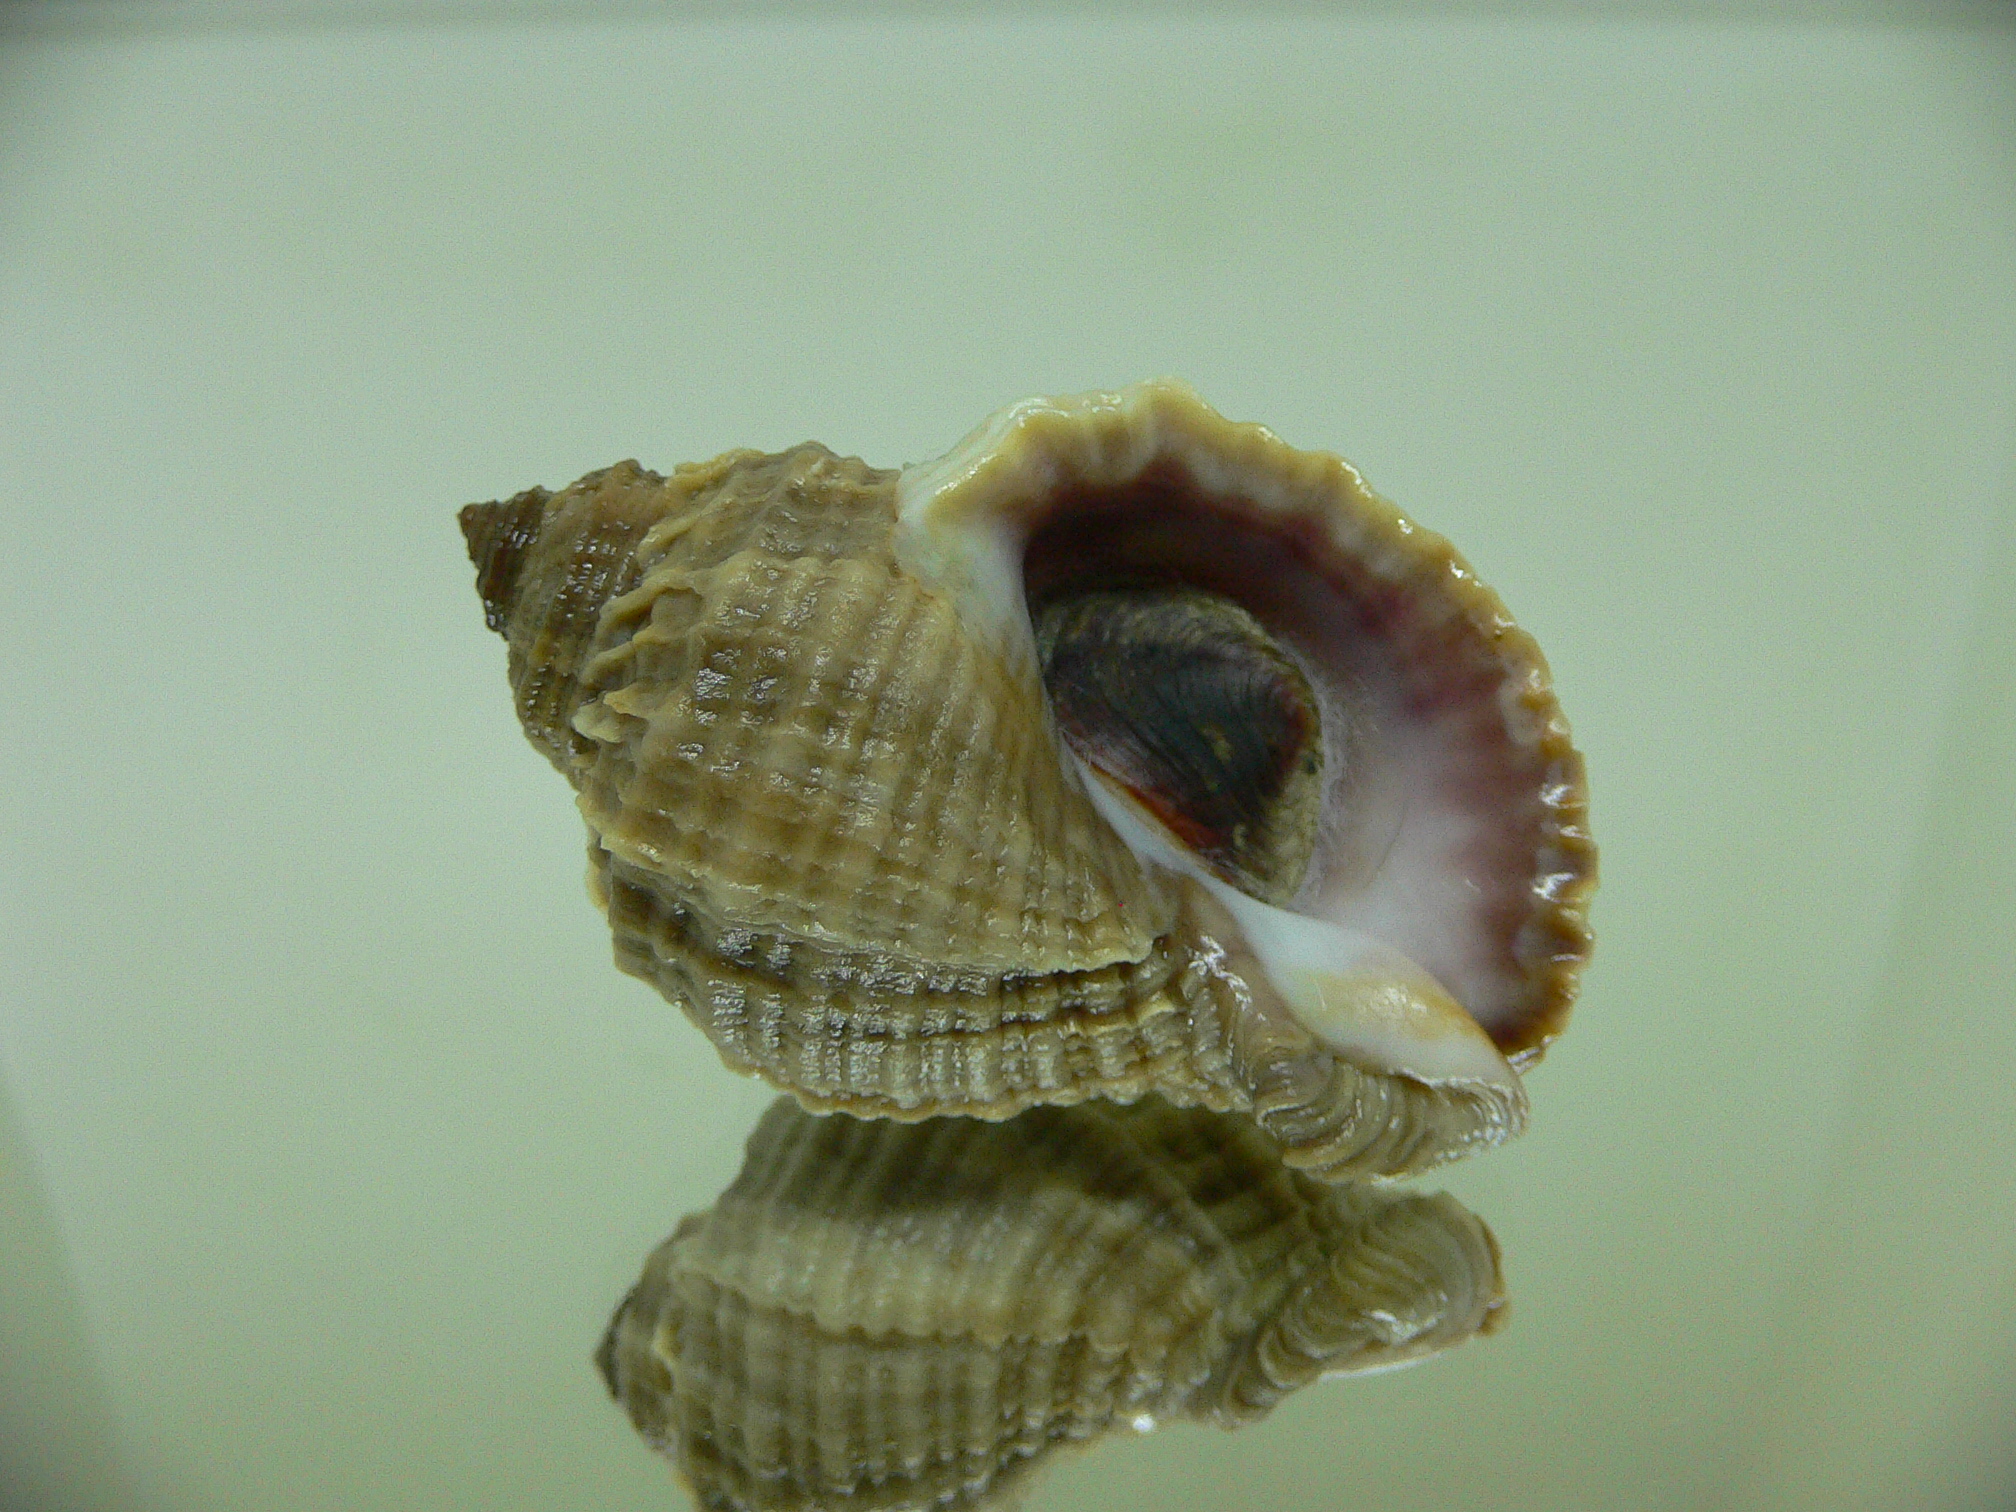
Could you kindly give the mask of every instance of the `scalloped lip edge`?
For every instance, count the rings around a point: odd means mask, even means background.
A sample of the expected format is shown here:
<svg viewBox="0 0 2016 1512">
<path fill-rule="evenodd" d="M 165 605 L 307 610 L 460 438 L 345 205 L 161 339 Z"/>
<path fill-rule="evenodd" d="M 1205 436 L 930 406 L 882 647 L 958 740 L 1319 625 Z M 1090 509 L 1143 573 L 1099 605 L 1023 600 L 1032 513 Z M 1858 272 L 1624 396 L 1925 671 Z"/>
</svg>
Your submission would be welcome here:
<svg viewBox="0 0 2016 1512">
<path fill-rule="evenodd" d="M 1544 654 L 1447 539 L 1416 524 L 1336 454 L 1293 448 L 1262 424 L 1228 420 L 1179 379 L 1160 378 L 1109 391 L 1024 399 L 993 414 L 941 457 L 904 467 L 897 480 L 896 554 L 907 569 L 958 598 L 1010 657 L 1034 659 L 1034 646 L 1020 590 L 1020 555 L 1061 481 L 1110 486 L 1128 482 L 1164 456 L 1180 462 L 1203 487 L 1240 497 L 1265 514 L 1320 522 L 1333 550 L 1368 563 L 1388 583 L 1444 596 L 1503 671 L 1499 702 L 1509 737 L 1531 749 L 1542 772 L 1528 915 L 1513 937 L 1513 958 L 1528 987 L 1527 1006 L 1516 1020 L 1486 1030 L 1516 1070 L 1529 1069 L 1564 1030 L 1594 943 L 1586 915 L 1598 879 L 1597 850 L 1589 832 L 1586 770 L 1556 698 Z"/>
</svg>

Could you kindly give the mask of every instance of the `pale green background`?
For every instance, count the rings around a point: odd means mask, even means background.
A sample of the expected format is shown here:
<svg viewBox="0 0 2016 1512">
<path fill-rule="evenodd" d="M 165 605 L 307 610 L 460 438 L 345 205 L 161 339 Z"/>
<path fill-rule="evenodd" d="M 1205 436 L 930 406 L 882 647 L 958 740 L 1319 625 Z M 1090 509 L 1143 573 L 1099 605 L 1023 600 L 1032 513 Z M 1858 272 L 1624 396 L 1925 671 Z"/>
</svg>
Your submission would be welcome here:
<svg viewBox="0 0 2016 1512">
<path fill-rule="evenodd" d="M 0 995 L 0 1505 L 76 1509 L 679 1508 L 682 1497 L 602 1395 L 587 1353 L 650 1245 L 727 1181 L 766 1089 L 732 1078 L 678 1013 L 611 967 L 565 786 L 519 736 L 451 512 L 632 455 L 652 466 L 815 437 L 884 465 L 934 454 L 1009 399 L 1178 373 L 1229 414 L 1351 457 L 1377 487 L 1457 543 L 1547 650 L 1591 772 L 1604 869 L 1598 952 L 1574 1030 L 1532 1079 L 1533 1133 L 1445 1178 L 1501 1237 L 1514 1326 L 1412 1373 L 1312 1388 L 1237 1437 L 1181 1425 L 1058 1465 L 1033 1508 L 1976 1508 L 2016 1503 L 2016 37 L 2000 11 L 1758 6 L 1069 11 L 660 9 L 329 4 L 23 8 L 0 23 L 0 468 L 4 497 L 4 970 Z"/>
</svg>

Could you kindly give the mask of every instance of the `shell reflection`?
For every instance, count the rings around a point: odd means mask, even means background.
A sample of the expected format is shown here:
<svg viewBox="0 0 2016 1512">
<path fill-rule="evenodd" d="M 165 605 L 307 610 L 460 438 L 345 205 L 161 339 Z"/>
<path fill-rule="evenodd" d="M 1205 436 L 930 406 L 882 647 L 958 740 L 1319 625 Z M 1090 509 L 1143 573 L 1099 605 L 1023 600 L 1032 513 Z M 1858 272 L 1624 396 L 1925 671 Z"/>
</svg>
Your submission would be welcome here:
<svg viewBox="0 0 2016 1512">
<path fill-rule="evenodd" d="M 1408 1363 L 1500 1326 L 1506 1315 L 1495 1242 L 1483 1224 L 1445 1195 L 1421 1196 L 1378 1186 L 1323 1186 L 1281 1164 L 1279 1146 L 1245 1119 L 1150 1099 L 1039 1110 L 999 1124 L 957 1119 L 912 1124 L 815 1117 L 780 1099 L 753 1133 L 742 1172 L 711 1209 L 684 1219 L 615 1314 L 596 1361 L 638 1431 L 677 1465 L 702 1508 L 970 1508 L 995 1503 L 1054 1447 L 1172 1416 L 1238 1427 L 1315 1378 Z"/>
<path fill-rule="evenodd" d="M 1537 649 L 1444 541 L 1402 517 L 1340 460 L 1223 418 L 1179 384 L 1014 405 L 938 461 L 885 471 L 808 444 L 774 456 L 743 450 L 660 477 L 631 463 L 461 513 L 489 624 L 508 640 L 510 680 L 525 733 L 572 783 L 588 825 L 590 886 L 610 918 L 618 962 L 684 1009 L 732 1067 L 766 1076 L 814 1110 L 908 1119 L 951 1114 L 1003 1119 L 1032 1106 L 1146 1096 L 1254 1115 L 1299 1167 L 1333 1178 L 1405 1175 L 1513 1135 L 1527 1117 L 1522 1073 L 1561 1030 L 1591 943 L 1583 914 L 1595 879 L 1582 770 Z"/>
</svg>

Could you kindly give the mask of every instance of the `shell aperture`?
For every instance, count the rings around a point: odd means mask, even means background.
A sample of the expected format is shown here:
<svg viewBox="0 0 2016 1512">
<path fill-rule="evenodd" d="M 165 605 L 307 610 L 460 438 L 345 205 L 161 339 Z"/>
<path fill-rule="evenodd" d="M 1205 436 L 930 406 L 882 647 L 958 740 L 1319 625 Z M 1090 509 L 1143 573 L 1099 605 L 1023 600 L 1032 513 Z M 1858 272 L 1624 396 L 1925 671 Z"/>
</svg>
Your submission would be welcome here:
<svg viewBox="0 0 2016 1512">
<path fill-rule="evenodd" d="M 596 1359 L 607 1385 L 640 1434 L 679 1467 L 702 1507 L 740 1509 L 986 1507 L 1014 1497 L 1055 1447 L 1170 1418 L 1243 1426 L 1313 1380 L 1411 1364 L 1502 1326 L 1508 1316 L 1497 1248 L 1487 1227 L 1447 1196 L 1317 1183 L 1280 1165 L 1278 1147 L 1248 1120 L 1148 1099 L 1033 1110 L 998 1124 L 956 1118 L 915 1124 L 812 1117 L 780 1098 L 751 1135 L 742 1172 L 709 1210 L 688 1216 L 655 1252 L 613 1318 Z"/>
<path fill-rule="evenodd" d="M 1536 649 L 1448 547 L 1369 492 L 1345 463 L 1223 419 L 1178 384 L 1015 405 L 937 462 L 888 472 L 809 444 L 775 456 L 740 451 L 660 477 L 629 464 L 462 514 L 488 617 L 509 641 L 512 686 L 528 737 L 571 781 L 588 826 L 591 889 L 609 914 L 619 963 L 685 1010 L 733 1067 L 765 1076 L 814 1109 L 907 1119 L 954 1113 L 1004 1119 L 1032 1106 L 1145 1096 L 1254 1114 L 1295 1164 L 1328 1177 L 1407 1174 L 1507 1137 L 1524 1124 L 1523 1069 L 1560 1030 L 1590 943 L 1584 915 L 1595 874 L 1581 770 Z"/>
</svg>

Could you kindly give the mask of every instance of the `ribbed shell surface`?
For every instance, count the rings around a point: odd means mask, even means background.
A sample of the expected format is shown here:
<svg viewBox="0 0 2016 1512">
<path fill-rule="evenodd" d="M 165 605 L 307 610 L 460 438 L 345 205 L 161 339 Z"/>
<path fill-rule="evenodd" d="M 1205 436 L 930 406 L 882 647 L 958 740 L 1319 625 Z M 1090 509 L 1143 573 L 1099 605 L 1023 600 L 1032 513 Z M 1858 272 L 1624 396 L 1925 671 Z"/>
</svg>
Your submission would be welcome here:
<svg viewBox="0 0 2016 1512">
<path fill-rule="evenodd" d="M 1152 878 L 1092 809 L 1060 751 L 1033 667 L 1018 666 L 894 560 L 893 475 L 810 444 L 777 456 L 740 451 L 660 477 L 629 463 L 462 513 L 489 622 L 507 637 L 515 702 L 529 739 L 574 783 L 590 831 L 590 887 L 610 918 L 618 963 L 685 1008 L 731 1065 L 767 1076 L 813 1107 L 908 1118 L 952 1112 L 1004 1118 L 1034 1104 L 1147 1095 L 1255 1113 L 1298 1165 L 1334 1177 L 1418 1169 L 1504 1137 L 1507 1111 L 1487 1098 L 1364 1071 L 1322 1051 L 1227 955 L 1185 902 L 1202 904 L 1190 884 Z"/>
<path fill-rule="evenodd" d="M 943 971 L 1047 973 L 1142 959 L 1170 916 L 1128 851 L 1097 822 L 1058 758 L 1038 685 L 966 634 L 950 604 L 901 569 L 891 554 L 895 476 L 809 445 L 772 458 L 736 454 L 666 485 L 685 496 L 636 545 L 637 581 L 605 605 L 580 665 L 581 704 L 570 723 L 593 743 L 580 775 L 581 811 L 612 858 L 647 868 L 703 915 L 730 925 Z"/>
<path fill-rule="evenodd" d="M 661 476 L 629 462 L 460 514 L 489 624 L 506 636 L 513 696 L 527 736 L 573 783 L 588 827 L 590 888 L 610 918 L 617 962 L 685 1010 L 731 1066 L 765 1076 L 815 1109 L 908 1119 L 950 1114 L 1006 1119 L 1032 1106 L 1148 1096 L 1254 1115 L 1295 1166 L 1335 1178 L 1406 1175 L 1506 1139 L 1525 1125 L 1526 1097 L 1510 1064 L 1459 1075 L 1334 1036 L 1280 989 L 1233 919 L 1183 875 L 1142 862 L 1096 808 L 1058 737 L 1027 630 L 1025 592 L 1069 587 L 1074 572 L 1172 574 L 1234 598 L 1341 689 L 1387 690 L 1342 737 L 1339 790 L 1366 800 L 1323 821 L 1344 837 L 1324 886 L 1344 891 L 1394 858 L 1395 885 L 1348 900 L 1340 917 L 1437 961 L 1510 1021 L 1485 1028 L 1523 1066 L 1560 1027 L 1589 942 L 1583 911 L 1595 877 L 1580 769 L 1535 650 L 1449 548 L 1371 494 L 1338 458 L 1292 451 L 1261 427 L 1229 424 L 1181 386 L 1155 383 L 1114 395 L 1018 405 L 941 460 L 896 473 L 808 444 L 774 455 L 741 450 Z M 1475 931 L 1458 937 L 1436 920 L 1450 899 Z M 1012 561 L 1015 519 L 1032 531 Z"/>
<path fill-rule="evenodd" d="M 1135 1105 L 1036 1110 L 999 1125 L 952 1119 L 914 1125 L 815 1117 L 780 1101 L 753 1135 L 743 1173 L 710 1212 L 689 1218 L 653 1257 L 613 1321 L 598 1361 L 639 1431 L 680 1464 L 704 1507 L 962 1507 L 988 1502 L 1043 1450 L 1143 1418 L 1189 1415 L 1231 1426 L 1263 1414 L 1283 1395 L 1321 1374 L 1388 1364 L 1444 1348 L 1503 1320 L 1496 1250 L 1484 1226 L 1448 1199 L 1323 1187 L 1281 1166 L 1278 1147 L 1248 1121 L 1147 1099 Z"/>
</svg>

